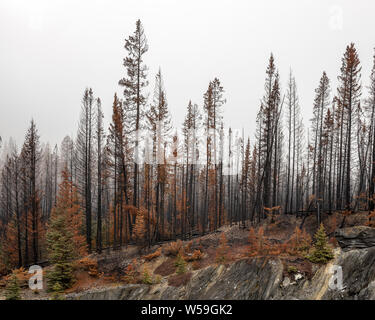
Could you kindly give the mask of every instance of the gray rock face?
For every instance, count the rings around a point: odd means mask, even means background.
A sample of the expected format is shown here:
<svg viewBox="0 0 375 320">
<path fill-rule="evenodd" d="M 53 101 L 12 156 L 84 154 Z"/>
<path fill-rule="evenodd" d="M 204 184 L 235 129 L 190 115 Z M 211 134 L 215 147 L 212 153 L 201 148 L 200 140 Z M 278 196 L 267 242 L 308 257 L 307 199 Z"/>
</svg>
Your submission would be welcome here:
<svg viewBox="0 0 375 320">
<path fill-rule="evenodd" d="M 185 286 L 175 287 L 169 286 L 165 279 L 159 284 L 150 286 L 141 284 L 133 284 L 88 291 L 76 294 L 67 295 L 67 299 L 97 300 L 108 299 L 118 300 L 143 299 L 182 300 L 203 299 L 246 299 L 250 300 L 267 299 L 326 299 L 330 300 L 349 299 L 375 299 L 375 246 L 371 245 L 371 239 L 372 229 L 364 227 L 359 228 L 355 230 L 339 230 L 338 234 L 345 251 L 339 248 L 335 249 L 335 258 L 325 266 L 314 265 L 314 273 L 311 279 L 307 278 L 305 274 L 299 273 L 286 275 L 282 261 L 277 258 L 250 258 L 237 261 L 229 265 L 212 265 L 200 270 L 194 271 L 190 280 Z M 332 287 L 332 282 L 333 271 L 332 267 L 339 268 L 342 275 L 342 287 Z M 353 246 L 360 246 L 361 249 L 349 249 Z"/>
<path fill-rule="evenodd" d="M 91 300 L 110 300 L 155 299 L 170 300 L 185 299 L 189 300 L 214 299 L 272 299 L 282 279 L 283 265 L 279 260 L 268 260 L 265 258 L 247 259 L 238 261 L 226 267 L 222 265 L 218 266 L 210 266 L 204 269 L 196 271 L 187 285 L 176 288 L 169 286 L 165 283 L 152 286 L 136 284 L 119 286 L 118 287 L 87 291 L 81 293 L 68 295 L 66 299 Z"/>
<path fill-rule="evenodd" d="M 345 251 L 352 249 L 359 249 L 373 247 L 375 246 L 375 228 L 372 228 L 364 226 L 357 226 L 355 227 L 345 228 L 336 230 L 335 236 L 341 248 Z"/>
<path fill-rule="evenodd" d="M 343 253 L 336 259 L 335 264 L 342 267 L 344 288 L 343 292 L 348 299 L 356 299 L 360 297 L 360 299 L 371 299 L 375 293 L 373 285 L 371 284 L 375 279 L 375 247 L 372 248 L 351 250 Z M 336 298 L 340 298 L 334 295 L 330 295 Z M 327 296 L 328 299 L 331 296 Z"/>
<path fill-rule="evenodd" d="M 71 294 L 66 297 L 69 300 L 136 300 L 141 299 L 150 290 L 150 286 L 146 285 L 130 284 L 128 285 L 120 286 L 112 288 L 101 289 L 89 291 L 83 293 L 75 294 Z"/>
<path fill-rule="evenodd" d="M 228 299 L 249 300 L 268 299 L 272 298 L 282 279 L 283 266 L 278 259 L 266 261 L 264 257 L 259 259 L 253 259 L 241 260 L 227 268 L 221 266 L 215 269 L 213 278 L 204 277 L 206 284 L 202 287 L 201 279 L 203 274 L 198 277 L 193 277 L 189 286 L 188 284 L 186 299 Z"/>
</svg>

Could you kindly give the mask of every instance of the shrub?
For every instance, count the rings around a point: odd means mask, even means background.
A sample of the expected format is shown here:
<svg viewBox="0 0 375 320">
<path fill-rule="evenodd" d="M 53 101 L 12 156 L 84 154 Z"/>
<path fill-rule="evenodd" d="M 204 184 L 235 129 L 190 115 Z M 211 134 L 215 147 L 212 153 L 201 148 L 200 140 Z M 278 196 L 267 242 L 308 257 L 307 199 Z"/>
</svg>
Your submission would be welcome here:
<svg viewBox="0 0 375 320">
<path fill-rule="evenodd" d="M 55 282 L 52 288 L 51 287 L 52 295 L 52 300 L 64 300 L 63 291 L 64 293 L 64 287 L 59 282 Z"/>
<path fill-rule="evenodd" d="M 152 278 L 148 269 L 146 268 L 144 268 L 143 276 L 142 281 L 145 284 L 152 285 L 153 283 Z"/>
<path fill-rule="evenodd" d="M 249 233 L 248 241 L 250 245 L 249 246 L 249 256 L 253 256 L 257 255 L 258 251 L 258 247 L 257 236 L 254 228 L 252 227 L 251 226 Z"/>
<path fill-rule="evenodd" d="M 161 246 L 160 248 L 158 248 L 155 252 L 148 255 L 145 255 L 144 258 L 146 261 L 150 261 L 154 259 L 159 257 L 161 254 L 162 250 Z"/>
<path fill-rule="evenodd" d="M 297 273 L 298 272 L 297 268 L 294 266 L 288 266 L 287 270 L 289 274 L 290 272 L 290 274 Z"/>
<path fill-rule="evenodd" d="M 99 277 L 97 261 L 88 257 L 84 257 L 78 261 L 78 267 L 83 270 L 88 272 L 89 275 L 93 277 Z"/>
<path fill-rule="evenodd" d="M 19 300 L 21 299 L 20 294 L 20 288 L 19 284 L 18 279 L 15 273 L 13 272 L 10 278 L 7 283 L 5 294 L 6 300 Z"/>
<path fill-rule="evenodd" d="M 183 259 L 181 251 L 177 256 L 175 263 L 176 269 L 177 267 L 176 272 L 178 274 L 182 274 L 186 272 L 186 264 L 187 264 L 185 260 Z"/>
<path fill-rule="evenodd" d="M 168 256 L 177 256 L 182 248 L 182 241 L 180 240 L 178 240 L 169 244 L 165 245 L 164 250 L 165 255 Z"/>
<path fill-rule="evenodd" d="M 185 251 L 186 253 L 190 253 L 192 251 L 193 241 L 189 241 L 187 245 L 186 246 Z"/>
<path fill-rule="evenodd" d="M 27 287 L 28 287 L 28 282 L 31 276 L 22 266 L 21 268 L 13 270 L 12 274 L 13 273 L 16 275 L 20 288 Z"/>
<path fill-rule="evenodd" d="M 192 254 L 188 255 L 185 256 L 185 260 L 189 262 L 193 261 L 200 260 L 203 258 L 203 253 L 198 249 L 196 249 Z"/>
<path fill-rule="evenodd" d="M 318 230 L 315 235 L 315 241 L 313 250 L 311 254 L 306 257 L 312 262 L 315 263 L 320 263 L 325 264 L 331 259 L 334 257 L 333 253 L 331 248 L 329 247 L 327 237 L 324 228 L 323 224 L 321 224 Z"/>
<path fill-rule="evenodd" d="M 288 253 L 293 254 L 299 254 L 306 255 L 306 254 L 309 250 L 311 246 L 311 238 L 304 229 L 302 232 L 298 227 L 296 227 L 293 234 L 289 240 L 288 243 Z"/>
<path fill-rule="evenodd" d="M 219 245 L 216 251 L 216 262 L 219 263 L 226 263 L 229 259 L 229 246 L 227 245 L 227 241 L 226 237 L 224 233 L 221 234 Z"/>
<path fill-rule="evenodd" d="M 268 244 L 266 238 L 264 236 L 264 231 L 263 227 L 259 227 L 257 236 L 258 248 L 258 253 L 260 253 L 267 252 L 268 246 Z"/>
<path fill-rule="evenodd" d="M 154 284 L 158 284 L 161 283 L 161 279 L 162 279 L 160 275 L 158 275 L 154 278 L 153 282 Z"/>
<path fill-rule="evenodd" d="M 276 254 L 280 254 L 280 249 L 276 246 L 272 247 L 268 242 L 264 235 L 264 229 L 261 227 L 259 227 L 257 234 L 254 229 L 255 228 L 251 228 L 249 234 L 248 240 L 250 245 L 249 246 L 249 250 L 248 254 L 250 257 L 258 255 Z"/>
<path fill-rule="evenodd" d="M 127 283 L 129 284 L 133 284 L 137 283 L 137 277 L 139 273 L 136 270 L 137 260 L 135 259 L 133 259 L 132 263 L 131 263 L 126 267 L 125 272 L 125 276 L 121 279 L 123 280 Z"/>
</svg>

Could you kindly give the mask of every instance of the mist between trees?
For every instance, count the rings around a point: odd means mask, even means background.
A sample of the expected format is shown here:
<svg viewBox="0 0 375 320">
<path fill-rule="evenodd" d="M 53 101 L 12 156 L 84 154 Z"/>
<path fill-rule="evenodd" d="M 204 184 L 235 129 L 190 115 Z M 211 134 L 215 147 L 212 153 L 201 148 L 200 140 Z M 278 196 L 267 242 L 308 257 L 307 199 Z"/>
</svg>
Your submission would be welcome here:
<svg viewBox="0 0 375 320">
<path fill-rule="evenodd" d="M 137 148 L 134 152 L 134 159 L 130 159 L 127 165 L 136 162 L 139 166 L 146 163 L 151 165 L 168 163 L 172 164 L 176 163 L 182 165 L 187 161 L 188 156 L 191 164 L 202 165 L 206 164 L 207 151 L 205 147 L 207 140 L 213 141 L 217 138 L 217 144 L 212 146 L 210 153 L 218 155 L 212 159 L 212 164 L 223 164 L 224 174 L 229 175 L 238 173 L 236 170 L 240 168 L 241 158 L 241 148 L 243 144 L 244 136 L 243 130 L 239 129 L 230 129 L 224 132 L 224 128 L 219 129 L 211 128 L 204 130 L 204 128 L 183 128 L 181 131 L 184 132 L 184 144 L 182 149 L 181 141 L 179 141 L 180 131 L 175 131 L 170 140 L 168 137 L 163 137 L 162 132 L 164 132 L 163 123 L 156 125 L 156 133 L 149 130 L 139 130 L 134 137 L 138 137 L 137 144 Z M 229 150 L 230 146 L 231 152 L 224 152 L 224 150 Z"/>
<path fill-rule="evenodd" d="M 76 223 L 72 235 L 84 237 L 88 252 L 99 251 L 109 247 L 116 249 L 132 243 L 148 246 L 159 241 L 179 238 L 186 239 L 215 230 L 225 224 L 256 225 L 273 213 L 302 215 L 315 214 L 319 226 L 322 214 L 341 210 L 345 216 L 355 211 L 368 210 L 371 218 L 374 209 L 375 147 L 375 58 L 366 93 L 362 95 L 360 63 L 355 45 L 350 43 L 345 49 L 338 77 L 339 83 L 337 90 L 332 94 L 329 77 L 324 71 L 316 89 L 310 128 L 303 128 L 296 80 L 290 71 L 285 92 L 281 92 L 279 77 L 274 57 L 270 55 L 266 69 L 264 92 L 254 124 L 249 118 L 249 126 L 257 125 L 254 138 L 244 137 L 244 131 L 225 127 L 221 112 L 226 105 L 224 86 L 218 78 L 212 79 L 203 95 L 202 106 L 187 100 L 186 117 L 179 131 L 172 126 L 161 70 L 155 76 L 154 92 L 150 100 L 144 92 L 149 78 L 143 59 L 148 50 L 147 40 L 141 22 L 137 20 L 135 31 L 125 40 L 124 77 L 117 82 L 123 90 L 123 97 L 113 96 L 112 116 L 108 130 L 103 127 L 102 102 L 89 87 L 82 95 L 80 120 L 75 137 L 65 136 L 59 148 L 40 143 L 36 123 L 32 120 L 20 152 L 12 141 L 3 147 L 4 160 L 1 167 L 0 204 L 1 268 L 7 269 L 48 259 L 46 238 L 53 208 L 61 208 L 58 203 L 60 198 L 70 199 L 77 213 L 82 212 L 81 223 Z"/>
</svg>

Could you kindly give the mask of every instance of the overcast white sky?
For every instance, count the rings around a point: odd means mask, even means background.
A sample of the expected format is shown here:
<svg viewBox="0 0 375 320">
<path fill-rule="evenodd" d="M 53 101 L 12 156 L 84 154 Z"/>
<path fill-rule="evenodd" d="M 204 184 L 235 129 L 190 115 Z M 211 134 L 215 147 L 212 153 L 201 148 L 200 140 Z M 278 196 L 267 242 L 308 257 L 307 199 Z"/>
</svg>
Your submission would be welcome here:
<svg viewBox="0 0 375 320">
<path fill-rule="evenodd" d="M 255 118 L 263 92 L 266 65 L 271 52 L 275 54 L 276 63 L 280 72 L 283 91 L 286 86 L 289 69 L 292 68 L 296 78 L 305 124 L 310 117 L 314 93 L 323 69 L 328 73 L 334 93 L 344 50 L 348 43 L 355 41 L 363 67 L 362 78 L 364 86 L 368 84 L 375 41 L 375 4 L 374 0 L 342 1 L 306 1 L 300 0 L 250 1 L 190 0 L 186 1 L 166 0 L 75 1 L 67 0 L 0 0 L 0 135 L 7 139 L 12 136 L 21 144 L 32 116 L 36 121 L 42 141 L 60 144 L 65 135 L 76 133 L 82 95 L 85 87 L 92 87 L 96 96 L 102 99 L 105 115 L 108 122 L 114 92 L 123 93 L 117 82 L 126 73 L 121 61 L 125 55 L 124 40 L 135 30 L 135 20 L 141 18 L 150 47 L 145 60 L 149 67 L 149 90 L 153 90 L 154 76 L 160 65 L 163 74 L 169 105 L 175 125 L 179 126 L 183 119 L 189 98 L 202 106 L 202 96 L 210 80 L 216 77 L 220 79 L 226 92 L 227 103 L 225 107 L 224 122 L 236 129 L 245 128 L 252 134 L 255 124 Z"/>
</svg>

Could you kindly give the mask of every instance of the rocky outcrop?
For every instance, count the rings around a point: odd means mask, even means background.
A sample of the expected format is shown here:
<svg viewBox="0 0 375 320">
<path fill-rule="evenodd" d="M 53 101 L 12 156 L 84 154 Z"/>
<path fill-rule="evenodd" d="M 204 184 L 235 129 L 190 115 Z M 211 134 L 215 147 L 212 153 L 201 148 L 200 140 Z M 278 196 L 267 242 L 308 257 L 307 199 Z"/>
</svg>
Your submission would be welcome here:
<svg viewBox="0 0 375 320">
<path fill-rule="evenodd" d="M 258 259 L 246 259 L 238 261 L 228 266 L 210 266 L 204 269 L 196 271 L 186 286 L 176 287 L 169 286 L 166 282 L 152 286 L 137 284 L 119 286 L 117 287 L 93 290 L 77 294 L 69 294 L 66 299 L 95 300 L 112 299 L 116 300 L 139 299 L 159 299 L 166 300 L 185 299 L 189 300 L 210 299 L 272 299 L 282 279 L 283 267 L 282 263 L 278 260 L 268 260 L 264 258 Z"/>
<path fill-rule="evenodd" d="M 143 296 L 149 292 L 150 286 L 147 285 L 130 284 L 126 285 L 110 288 L 100 289 L 87 291 L 83 293 L 77 294 L 71 294 L 67 296 L 67 299 L 72 300 L 131 300 L 135 300 L 142 299 Z"/>
<path fill-rule="evenodd" d="M 371 299 L 375 294 L 373 282 L 375 279 L 375 247 L 365 249 L 357 249 L 344 252 L 336 259 L 335 264 L 342 267 L 343 277 L 343 284 L 344 288 L 341 293 L 343 297 L 351 299 Z M 338 298 L 337 292 L 333 292 L 337 294 L 327 295 L 328 298 L 333 297 Z"/>
<path fill-rule="evenodd" d="M 375 228 L 372 228 L 364 226 L 357 226 L 354 227 L 339 229 L 335 232 L 335 236 L 341 248 L 346 251 L 353 249 L 360 249 L 367 248 L 375 246 Z"/>
<path fill-rule="evenodd" d="M 365 227 L 356 227 L 351 230 L 341 229 L 337 234 L 340 245 L 345 251 L 339 248 L 335 249 L 335 258 L 326 265 L 313 265 L 312 274 L 308 275 L 298 268 L 291 273 L 286 272 L 283 262 L 278 258 L 251 258 L 240 260 L 228 265 L 212 265 L 200 270 L 193 271 L 192 277 L 185 286 L 175 287 L 169 286 L 166 278 L 160 283 L 152 286 L 139 284 L 126 285 L 94 290 L 68 295 L 67 299 L 95 300 L 110 299 L 120 300 L 135 299 L 160 299 L 164 300 L 185 299 L 246 299 L 250 300 L 269 299 L 331 299 L 335 300 L 344 299 L 375 299 L 375 248 L 372 244 L 372 229 Z M 342 274 L 342 284 L 332 281 L 336 277 L 339 281 Z M 332 277 L 335 270 L 337 275 Z"/>
</svg>

